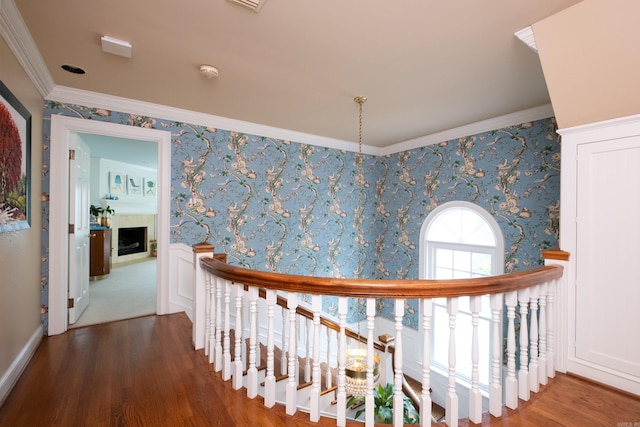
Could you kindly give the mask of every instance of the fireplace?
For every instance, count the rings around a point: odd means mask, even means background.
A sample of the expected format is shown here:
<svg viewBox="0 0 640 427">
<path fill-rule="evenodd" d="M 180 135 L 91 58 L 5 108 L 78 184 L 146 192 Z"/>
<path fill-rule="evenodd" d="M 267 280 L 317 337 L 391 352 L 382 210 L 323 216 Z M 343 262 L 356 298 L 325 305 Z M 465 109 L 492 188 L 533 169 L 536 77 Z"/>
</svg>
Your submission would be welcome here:
<svg viewBox="0 0 640 427">
<path fill-rule="evenodd" d="M 147 251 L 147 227 L 132 227 L 128 228 L 118 228 L 118 256 L 128 255 Z"/>
</svg>

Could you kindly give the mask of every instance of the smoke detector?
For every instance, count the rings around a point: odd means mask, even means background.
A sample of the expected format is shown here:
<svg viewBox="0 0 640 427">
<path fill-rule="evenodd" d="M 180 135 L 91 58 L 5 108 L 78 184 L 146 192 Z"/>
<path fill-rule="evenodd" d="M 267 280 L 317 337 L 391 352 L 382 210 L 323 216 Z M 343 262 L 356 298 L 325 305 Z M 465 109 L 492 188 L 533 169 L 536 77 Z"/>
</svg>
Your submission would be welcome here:
<svg viewBox="0 0 640 427">
<path fill-rule="evenodd" d="M 214 78 L 218 77 L 219 73 L 218 69 L 216 67 L 209 65 L 201 65 L 199 69 L 200 70 L 200 74 L 208 78 Z"/>
<path fill-rule="evenodd" d="M 258 13 L 263 6 L 266 1 L 267 0 L 228 0 L 230 1 L 247 7 L 252 10 Z"/>
</svg>

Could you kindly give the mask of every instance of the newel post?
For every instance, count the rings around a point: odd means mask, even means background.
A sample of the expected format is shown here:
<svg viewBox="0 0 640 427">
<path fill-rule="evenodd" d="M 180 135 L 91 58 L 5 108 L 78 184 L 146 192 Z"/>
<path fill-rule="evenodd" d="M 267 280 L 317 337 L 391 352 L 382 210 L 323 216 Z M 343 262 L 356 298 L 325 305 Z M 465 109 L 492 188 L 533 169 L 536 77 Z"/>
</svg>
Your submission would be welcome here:
<svg viewBox="0 0 640 427">
<path fill-rule="evenodd" d="M 193 266 L 194 270 L 193 275 L 193 313 L 192 342 L 196 350 L 204 348 L 205 342 L 205 327 L 206 323 L 205 314 L 205 302 L 207 297 L 205 275 L 204 271 L 200 267 L 200 260 L 204 257 L 209 257 L 213 256 L 214 246 L 205 242 L 193 245 Z"/>
<path fill-rule="evenodd" d="M 569 307 L 569 284 L 573 280 L 571 276 L 573 273 L 570 267 L 570 253 L 559 249 L 542 250 L 542 254 L 546 265 L 559 265 L 564 267 L 564 272 L 562 277 L 549 284 L 549 298 L 551 298 L 552 310 L 549 314 L 553 320 L 553 324 L 548 324 L 548 327 L 553 328 L 551 336 L 554 342 L 546 344 L 552 344 L 553 360 L 547 360 L 548 366 L 546 367 L 552 378 L 556 370 L 563 372 L 567 372 L 568 346 L 568 329 L 570 312 Z"/>
</svg>

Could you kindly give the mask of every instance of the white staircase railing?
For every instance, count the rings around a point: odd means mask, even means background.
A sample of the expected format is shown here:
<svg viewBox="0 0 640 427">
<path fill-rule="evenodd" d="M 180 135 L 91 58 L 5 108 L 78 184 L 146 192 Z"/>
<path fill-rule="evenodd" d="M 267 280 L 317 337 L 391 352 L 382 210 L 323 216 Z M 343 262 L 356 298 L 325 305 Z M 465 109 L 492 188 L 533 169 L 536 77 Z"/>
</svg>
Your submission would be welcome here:
<svg viewBox="0 0 640 427">
<path fill-rule="evenodd" d="M 403 426 L 403 369 L 405 361 L 403 336 L 406 299 L 419 299 L 421 312 L 422 366 L 421 389 L 419 393 L 420 425 L 431 426 L 431 334 L 432 298 L 446 297 L 449 322 L 449 340 L 445 343 L 432 343 L 448 347 L 448 381 L 445 410 L 447 426 L 457 425 L 459 417 L 459 392 L 457 387 L 456 366 L 457 315 L 459 298 L 469 296 L 471 316 L 471 362 L 472 370 L 467 413 L 472 422 L 481 423 L 484 399 L 488 401 L 488 412 L 497 417 L 502 416 L 502 407 L 517 408 L 519 400 L 526 400 L 555 374 L 554 355 L 554 297 L 557 284 L 563 273 L 562 266 L 550 266 L 489 278 L 441 281 L 386 281 L 335 279 L 298 276 L 249 270 L 225 264 L 224 256 L 216 255 L 213 259 L 211 246 L 208 250 L 196 250 L 196 274 L 194 310 L 194 346 L 204 352 L 225 381 L 230 380 L 235 389 L 245 388 L 248 397 L 263 396 L 266 408 L 281 403 L 289 415 L 302 411 L 308 412 L 310 421 L 315 422 L 322 416 L 335 417 L 337 426 L 343 426 L 354 417 L 355 410 L 347 407 L 345 355 L 349 342 L 365 341 L 368 351 L 364 421 L 367 427 L 374 425 L 373 357 L 374 351 L 384 351 L 385 347 L 374 340 L 376 298 L 395 298 L 394 318 L 395 332 L 393 372 L 384 372 L 380 376 L 395 385 L 393 426 Z M 483 392 L 478 384 L 480 352 L 478 323 L 482 295 L 490 295 L 492 343 L 488 346 L 490 365 L 488 392 Z M 364 298 L 366 310 L 366 339 L 350 334 L 347 328 L 348 297 Z M 338 297 L 337 318 L 334 324 L 321 311 L 323 295 Z M 309 310 L 300 304 L 299 294 L 312 295 Z M 503 341 L 506 341 L 506 375 L 502 373 Z M 261 366 L 261 346 L 266 348 L 266 367 Z M 503 325 L 503 307 L 506 307 L 506 337 Z M 520 321 L 518 337 L 516 333 L 517 313 Z M 276 358 L 276 341 L 282 354 Z"/>
</svg>

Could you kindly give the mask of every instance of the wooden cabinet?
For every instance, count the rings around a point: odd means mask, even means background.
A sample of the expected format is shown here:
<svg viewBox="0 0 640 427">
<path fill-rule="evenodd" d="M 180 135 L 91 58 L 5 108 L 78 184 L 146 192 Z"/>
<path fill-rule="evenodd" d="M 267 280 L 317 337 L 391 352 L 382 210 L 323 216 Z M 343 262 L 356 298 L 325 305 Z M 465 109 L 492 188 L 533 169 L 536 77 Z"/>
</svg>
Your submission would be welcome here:
<svg viewBox="0 0 640 427">
<path fill-rule="evenodd" d="M 112 243 L 112 230 L 107 228 L 108 229 L 92 229 L 90 232 L 90 277 L 104 276 L 110 273 L 111 265 Z"/>
</svg>

